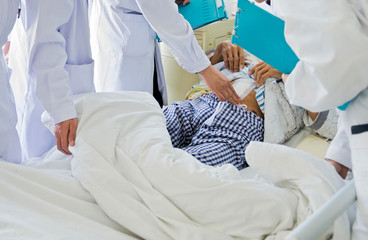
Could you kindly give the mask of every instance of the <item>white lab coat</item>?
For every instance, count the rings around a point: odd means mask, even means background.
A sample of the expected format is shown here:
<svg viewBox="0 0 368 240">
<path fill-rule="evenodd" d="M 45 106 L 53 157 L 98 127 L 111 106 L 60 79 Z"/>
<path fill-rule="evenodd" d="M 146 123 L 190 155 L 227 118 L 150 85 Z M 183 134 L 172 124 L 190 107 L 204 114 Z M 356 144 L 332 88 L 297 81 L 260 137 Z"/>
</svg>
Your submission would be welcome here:
<svg viewBox="0 0 368 240">
<path fill-rule="evenodd" d="M 165 104 L 167 103 L 166 87 L 163 72 L 160 53 L 155 32 L 156 32 L 162 41 L 169 47 L 179 64 L 186 70 L 193 73 L 201 71 L 211 64 L 195 39 L 194 34 L 189 24 L 178 12 L 178 8 L 173 0 L 157 0 L 153 1 L 143 0 L 93 0 L 90 25 L 91 29 L 91 41 L 93 56 L 95 60 L 95 85 L 97 91 L 112 91 L 129 90 L 153 92 L 153 81 L 154 61 L 156 66 L 159 88 Z"/>
<path fill-rule="evenodd" d="M 301 106 L 312 111 L 323 111 L 339 106 L 350 100 L 352 100 L 345 111 L 340 112 L 340 121 L 338 133 L 333 142 L 328 157 L 340 156 L 346 156 L 348 163 L 351 157 L 352 166 L 358 198 L 357 220 L 353 229 L 353 240 L 367 239 L 368 233 L 368 132 L 357 134 L 352 134 L 351 127 L 357 125 L 368 124 L 368 77 L 366 69 L 368 62 L 368 1 L 364 0 L 297 0 L 276 0 L 271 2 L 277 15 L 285 20 L 285 38 L 300 60 L 286 82 L 285 88 L 291 103 Z M 351 152 L 351 156 L 347 155 Z"/>
<path fill-rule="evenodd" d="M 350 145 L 349 147 L 348 135 L 344 128 L 345 123 L 344 122 L 342 117 L 341 116 L 338 120 L 338 130 L 335 137 L 330 144 L 330 145 L 325 155 L 326 160 L 327 159 L 332 159 L 337 162 L 349 168 L 350 169 L 352 169 L 351 152 Z M 341 113 L 339 114 L 345 114 L 343 113 L 339 112 Z"/>
<path fill-rule="evenodd" d="M 88 14 L 87 0 L 33 0 L 31 1 L 22 1 L 22 22 L 25 33 L 25 46 L 10 45 L 12 47 L 25 49 L 27 65 L 23 68 L 13 70 L 18 71 L 26 71 L 27 80 L 13 79 L 11 81 L 22 81 L 14 84 L 20 85 L 24 91 L 17 91 L 15 98 L 25 107 L 18 112 L 18 117 L 22 119 L 18 128 L 23 150 L 23 159 L 42 155 L 55 144 L 54 137 L 41 122 L 41 115 L 44 110 L 48 111 L 56 123 L 77 117 L 71 94 L 94 92 L 93 77 L 93 63 L 89 41 Z M 19 58 L 21 63 L 24 56 L 19 55 L 9 56 Z"/>
<path fill-rule="evenodd" d="M 22 18 L 17 18 L 9 39 L 10 43 L 9 57 L 8 62 L 9 69 L 13 69 L 10 79 L 10 84 L 14 94 L 14 96 L 18 96 L 15 99 L 15 103 L 17 111 L 18 118 L 17 129 L 22 125 L 23 117 L 22 117 L 26 103 L 25 98 L 27 94 L 28 89 L 27 88 L 29 79 L 28 74 L 26 70 L 27 68 L 26 39 L 26 35 L 24 29 L 23 23 L 24 19 L 24 12 L 26 11 L 21 11 Z M 24 6 L 21 6 L 21 9 L 24 9 Z"/>
<path fill-rule="evenodd" d="M 1 50 L 0 57 L 0 158 L 6 161 L 19 163 L 21 159 L 21 150 L 18 135 L 15 127 L 16 125 L 17 119 L 14 102 L 13 95 L 10 87 L 9 80 L 11 72 L 8 68 Z M 0 0 L 0 46 L 2 47 L 5 43 L 7 41 L 8 35 L 13 27 L 15 21 L 18 4 L 18 0 Z"/>
</svg>

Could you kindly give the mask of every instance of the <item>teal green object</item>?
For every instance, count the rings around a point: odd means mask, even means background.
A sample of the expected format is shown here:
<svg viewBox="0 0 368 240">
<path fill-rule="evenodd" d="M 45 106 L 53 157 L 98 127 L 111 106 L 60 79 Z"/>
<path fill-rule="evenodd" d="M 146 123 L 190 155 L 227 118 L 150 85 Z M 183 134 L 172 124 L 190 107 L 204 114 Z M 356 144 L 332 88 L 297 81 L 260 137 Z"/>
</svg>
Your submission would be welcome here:
<svg viewBox="0 0 368 240">
<path fill-rule="evenodd" d="M 338 106 L 338 109 L 344 111 L 346 110 L 351 101 L 349 101 L 344 104 L 340 106 Z"/>
<path fill-rule="evenodd" d="M 232 39 L 232 43 L 236 44 L 240 46 L 263 61 L 285 74 L 291 73 L 299 60 L 293 51 L 287 43 L 284 34 L 284 23 L 282 20 L 252 3 L 247 0 L 238 0 L 238 11 L 237 11 Z"/>
<path fill-rule="evenodd" d="M 225 10 L 225 6 L 223 0 L 192 0 L 188 5 L 184 6 L 181 4 L 178 6 L 180 15 L 181 13 L 185 19 L 189 22 L 193 29 L 196 29 L 217 21 L 228 18 Z"/>
</svg>

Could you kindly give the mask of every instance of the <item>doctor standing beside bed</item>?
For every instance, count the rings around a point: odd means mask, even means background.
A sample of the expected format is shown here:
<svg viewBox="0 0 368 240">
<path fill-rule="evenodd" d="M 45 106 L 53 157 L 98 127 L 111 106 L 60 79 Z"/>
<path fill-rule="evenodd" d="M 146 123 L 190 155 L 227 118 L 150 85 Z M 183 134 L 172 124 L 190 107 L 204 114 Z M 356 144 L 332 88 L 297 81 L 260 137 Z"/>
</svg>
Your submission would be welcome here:
<svg viewBox="0 0 368 240">
<path fill-rule="evenodd" d="M 362 240 L 367 238 L 368 234 L 368 141 L 368 79 L 366 71 L 366 63 L 368 63 L 368 2 L 364 0 L 344 0 L 336 1 L 332 0 L 322 1 L 315 0 L 305 1 L 301 0 L 296 2 L 287 0 L 277 1 L 272 1 L 273 8 L 277 15 L 285 21 L 285 38 L 300 60 L 286 81 L 285 88 L 291 103 L 301 106 L 312 111 L 323 111 L 340 105 L 338 132 L 327 153 L 326 157 L 352 169 L 354 176 L 357 195 L 357 206 L 356 221 L 353 227 L 352 240 Z"/>
<path fill-rule="evenodd" d="M 26 66 L 20 65 L 12 70 L 18 72 L 16 76 L 23 75 L 19 72 L 24 72 L 28 79 L 16 78 L 12 79 L 19 88 L 15 96 L 20 122 L 18 128 L 23 154 L 23 160 L 41 156 L 55 145 L 55 140 L 59 150 L 66 154 L 71 154 L 68 147 L 74 145 L 77 125 L 77 114 L 71 97 L 74 94 L 94 92 L 93 73 L 93 62 L 90 49 L 88 19 L 88 7 L 87 0 L 68 0 L 64 1 L 52 0 L 21 1 L 21 23 L 24 30 L 25 43 L 13 44 L 11 48 L 22 49 L 21 55 L 11 55 L 12 61 L 26 61 Z M 41 115 L 46 109 L 55 121 L 55 137 L 51 134 L 41 121 Z"/>
<path fill-rule="evenodd" d="M 90 22 L 92 51 L 95 62 L 95 83 L 97 91 L 144 91 L 153 94 L 160 104 L 167 104 L 166 88 L 158 43 L 156 37 L 156 32 L 161 40 L 167 45 L 177 61 L 186 71 L 193 73 L 199 73 L 209 87 L 217 96 L 221 100 L 227 100 L 233 104 L 238 104 L 240 100 L 227 78 L 217 70 L 212 67 L 208 59 L 195 38 L 192 28 L 179 12 L 174 0 L 157 0 L 153 1 L 141 0 L 122 0 L 118 1 L 106 0 L 95 0 L 92 5 Z M 189 0 L 175 2 L 186 4 Z"/>
</svg>

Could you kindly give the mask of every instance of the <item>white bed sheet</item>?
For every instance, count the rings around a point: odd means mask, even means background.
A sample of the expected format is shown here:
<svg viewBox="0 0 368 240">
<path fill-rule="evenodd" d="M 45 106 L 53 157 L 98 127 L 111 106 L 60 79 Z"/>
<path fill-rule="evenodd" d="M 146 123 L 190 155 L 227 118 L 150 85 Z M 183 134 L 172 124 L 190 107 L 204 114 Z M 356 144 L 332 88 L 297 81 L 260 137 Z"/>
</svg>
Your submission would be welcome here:
<svg viewBox="0 0 368 240">
<path fill-rule="evenodd" d="M 306 139 L 305 138 L 312 134 L 312 130 L 308 127 L 303 126 L 305 127 L 302 128 L 295 134 L 285 142 L 282 144 L 284 145 L 295 148 L 302 142 Z"/>
<path fill-rule="evenodd" d="M 11 164 L 0 160 L 0 239 L 43 239 L 47 240 L 54 239 L 133 239 L 131 233 L 108 217 L 97 204 L 95 200 L 81 185 L 72 175 L 71 168 L 71 157 L 60 153 L 56 148 L 52 148 L 46 155 L 41 158 L 34 158 L 27 161 L 23 165 Z"/>
<path fill-rule="evenodd" d="M 78 136 L 72 157 L 63 156 L 54 149 L 41 159 L 33 159 L 26 162 L 27 166 L 23 166 L 0 162 L 0 239 L 177 239 L 284 239 L 287 233 L 296 225 L 303 220 L 344 185 L 331 166 L 303 152 L 282 146 L 262 143 L 251 143 L 247 150 L 247 159 L 252 167 L 239 173 L 232 165 L 215 168 L 204 165 L 182 150 L 172 148 L 161 110 L 150 95 L 134 93 L 101 93 L 80 96 L 76 101 L 79 118 Z M 349 224 L 347 216 L 342 216 L 336 223 L 334 229 L 339 233 L 334 239 L 344 239 L 349 233 Z"/>
</svg>

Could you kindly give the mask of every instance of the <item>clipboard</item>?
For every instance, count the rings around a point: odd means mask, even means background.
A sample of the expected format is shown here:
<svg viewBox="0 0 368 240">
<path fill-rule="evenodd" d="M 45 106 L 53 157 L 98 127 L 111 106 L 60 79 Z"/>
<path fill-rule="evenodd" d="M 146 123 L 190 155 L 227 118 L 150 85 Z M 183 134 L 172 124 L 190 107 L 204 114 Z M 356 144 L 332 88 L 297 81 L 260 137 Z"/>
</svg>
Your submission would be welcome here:
<svg viewBox="0 0 368 240">
<path fill-rule="evenodd" d="M 287 43 L 284 34 L 284 21 L 252 3 L 248 0 L 238 0 L 238 10 L 236 14 L 232 39 L 232 43 L 236 44 L 243 48 L 260 59 L 283 73 L 290 74 L 299 60 L 293 51 Z"/>
<path fill-rule="evenodd" d="M 223 0 L 192 0 L 189 4 L 185 6 L 181 5 L 178 6 L 179 12 L 190 24 L 194 30 L 196 29 L 217 21 L 228 18 Z"/>
</svg>

